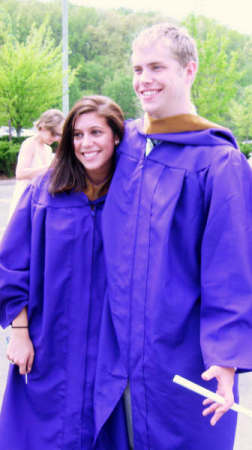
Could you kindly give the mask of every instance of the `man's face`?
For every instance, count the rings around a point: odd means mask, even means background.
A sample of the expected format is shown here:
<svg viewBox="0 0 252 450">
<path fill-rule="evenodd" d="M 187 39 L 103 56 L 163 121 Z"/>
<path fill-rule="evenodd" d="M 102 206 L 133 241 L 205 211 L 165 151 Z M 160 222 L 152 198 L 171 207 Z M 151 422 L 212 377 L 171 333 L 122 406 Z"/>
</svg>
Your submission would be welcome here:
<svg viewBox="0 0 252 450">
<path fill-rule="evenodd" d="M 183 113 L 185 112 L 187 100 L 190 93 L 190 84 L 187 72 L 187 68 L 183 68 L 174 57 L 168 45 L 161 43 L 155 43 L 143 48 L 139 47 L 134 50 L 132 56 L 133 69 L 134 73 L 133 80 L 133 86 L 136 94 L 140 100 L 143 110 L 148 113 L 154 118 L 162 118 Z"/>
</svg>

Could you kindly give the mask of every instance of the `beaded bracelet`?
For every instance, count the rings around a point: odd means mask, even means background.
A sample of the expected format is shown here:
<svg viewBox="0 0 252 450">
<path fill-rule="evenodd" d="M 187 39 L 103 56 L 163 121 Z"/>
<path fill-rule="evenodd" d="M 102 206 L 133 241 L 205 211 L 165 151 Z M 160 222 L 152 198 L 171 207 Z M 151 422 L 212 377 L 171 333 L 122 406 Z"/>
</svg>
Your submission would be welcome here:
<svg viewBox="0 0 252 450">
<path fill-rule="evenodd" d="M 13 326 L 11 323 L 11 328 L 20 328 L 23 329 L 21 328 L 25 329 L 29 327 L 27 326 Z"/>
</svg>

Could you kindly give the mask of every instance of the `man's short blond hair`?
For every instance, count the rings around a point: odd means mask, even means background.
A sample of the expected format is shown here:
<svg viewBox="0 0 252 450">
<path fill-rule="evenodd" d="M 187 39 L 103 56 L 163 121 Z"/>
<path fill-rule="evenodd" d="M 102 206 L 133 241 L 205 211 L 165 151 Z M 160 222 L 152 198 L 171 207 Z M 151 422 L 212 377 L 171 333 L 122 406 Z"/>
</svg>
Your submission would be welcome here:
<svg viewBox="0 0 252 450">
<path fill-rule="evenodd" d="M 194 61 L 198 64 L 198 55 L 197 48 L 196 44 L 194 40 L 189 34 L 185 28 L 181 28 L 169 23 L 160 23 L 145 29 L 137 36 L 133 42 L 132 47 L 133 52 L 137 48 L 143 48 L 151 45 L 157 42 L 169 46 L 169 48 L 172 52 L 175 58 L 179 63 L 182 67 L 186 67 L 190 61 Z"/>
</svg>

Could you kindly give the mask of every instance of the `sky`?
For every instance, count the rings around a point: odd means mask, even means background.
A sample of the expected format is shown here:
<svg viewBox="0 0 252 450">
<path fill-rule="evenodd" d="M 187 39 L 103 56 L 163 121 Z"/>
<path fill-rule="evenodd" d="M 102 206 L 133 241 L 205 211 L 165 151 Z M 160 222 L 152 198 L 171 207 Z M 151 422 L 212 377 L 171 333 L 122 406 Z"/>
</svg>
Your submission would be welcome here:
<svg viewBox="0 0 252 450">
<path fill-rule="evenodd" d="M 170 17 L 180 20 L 186 17 L 189 13 L 200 14 L 210 18 L 214 19 L 220 23 L 238 31 L 242 33 L 252 34 L 252 0 L 138 0 L 77 0 L 76 3 L 101 9 L 125 7 L 134 10 L 138 10 L 149 11 L 153 10 L 161 12 Z"/>
</svg>

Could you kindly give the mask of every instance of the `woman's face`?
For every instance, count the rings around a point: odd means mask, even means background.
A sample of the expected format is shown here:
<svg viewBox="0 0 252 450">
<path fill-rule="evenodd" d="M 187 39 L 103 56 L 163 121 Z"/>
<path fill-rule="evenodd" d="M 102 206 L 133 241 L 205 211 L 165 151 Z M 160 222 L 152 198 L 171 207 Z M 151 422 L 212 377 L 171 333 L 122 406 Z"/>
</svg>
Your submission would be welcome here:
<svg viewBox="0 0 252 450">
<path fill-rule="evenodd" d="M 112 157 L 114 152 L 115 140 L 114 133 L 107 123 L 106 119 L 100 116 L 95 112 L 88 113 L 85 113 L 81 115 L 76 119 L 73 132 L 73 142 L 75 155 L 84 167 L 87 173 L 92 180 L 97 182 L 102 181 L 109 175 L 112 162 Z"/>
<path fill-rule="evenodd" d="M 64 122 L 62 120 L 62 123 L 52 129 L 52 130 L 47 128 L 42 125 L 39 131 L 39 135 L 41 140 L 43 144 L 51 145 L 55 142 L 59 142 L 61 138 L 62 134 L 62 131 Z"/>
</svg>

